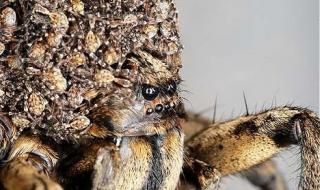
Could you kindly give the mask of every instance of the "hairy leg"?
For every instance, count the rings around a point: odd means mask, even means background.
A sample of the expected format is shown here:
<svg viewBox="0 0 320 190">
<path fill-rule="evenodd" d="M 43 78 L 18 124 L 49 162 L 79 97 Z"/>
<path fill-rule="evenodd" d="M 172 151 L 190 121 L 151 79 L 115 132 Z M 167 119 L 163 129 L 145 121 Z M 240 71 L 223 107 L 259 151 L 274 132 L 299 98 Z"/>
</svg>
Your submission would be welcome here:
<svg viewBox="0 0 320 190">
<path fill-rule="evenodd" d="M 29 190 L 33 189 L 40 190 L 62 190 L 59 184 L 50 179 L 45 173 L 39 172 L 30 160 L 22 157 L 17 157 L 12 160 L 5 165 L 1 170 L 0 175 L 2 186 L 7 190 Z"/>
<path fill-rule="evenodd" d="M 242 171 L 242 176 L 246 178 L 250 183 L 263 190 L 286 190 L 287 186 L 282 175 L 279 171 L 276 165 L 273 161 L 267 160 L 267 161 L 257 165 L 243 172 Z M 206 118 L 198 114 L 190 113 L 188 115 L 188 121 L 183 124 L 183 128 L 186 136 L 186 143 L 188 143 L 188 140 L 193 137 L 205 130 L 209 128 L 212 123 Z M 185 180 L 182 181 L 181 189 L 188 189 L 193 186 L 185 182 Z M 215 177 L 213 181 L 217 182 L 220 175 L 216 170 L 215 173 Z M 198 168 L 200 166 L 191 166 Z M 189 170 L 191 169 L 189 165 Z M 210 174 L 209 177 L 210 179 Z"/>
<path fill-rule="evenodd" d="M 315 113 L 307 109 L 292 107 L 279 107 L 256 114 L 237 118 L 237 119 L 221 123 L 215 124 L 200 133 L 187 142 L 187 147 L 188 155 L 193 159 L 197 159 L 209 164 L 221 172 L 222 176 L 236 173 L 250 168 L 265 161 L 290 145 L 300 145 L 301 149 L 302 170 L 301 171 L 301 181 L 300 185 L 302 189 L 320 189 L 320 171 L 319 160 L 320 131 L 319 120 Z"/>
<path fill-rule="evenodd" d="M 19 138 L 18 138 L 14 145 L 9 153 L 7 161 L 3 162 L 3 166 L 0 170 L 0 181 L 3 187 L 8 190 L 22 190 L 35 189 L 40 190 L 45 189 L 54 190 L 58 190 L 62 189 L 59 184 L 50 178 L 48 174 L 52 174 L 53 167 L 56 163 L 57 157 L 56 153 L 48 146 L 41 143 L 40 139 L 34 137 L 30 137 L 24 136 Z"/>
<path fill-rule="evenodd" d="M 14 138 L 16 135 L 16 128 L 5 114 L 1 113 L 0 114 L 0 160 L 2 160 L 4 158 L 8 151 Z"/>
<path fill-rule="evenodd" d="M 181 183 L 179 187 L 180 190 L 187 190 L 198 189 L 209 190 L 218 189 L 219 185 L 219 181 L 221 177 L 221 173 L 211 165 L 197 159 L 195 159 L 187 155 L 183 169 L 183 172 L 181 178 Z"/>
</svg>

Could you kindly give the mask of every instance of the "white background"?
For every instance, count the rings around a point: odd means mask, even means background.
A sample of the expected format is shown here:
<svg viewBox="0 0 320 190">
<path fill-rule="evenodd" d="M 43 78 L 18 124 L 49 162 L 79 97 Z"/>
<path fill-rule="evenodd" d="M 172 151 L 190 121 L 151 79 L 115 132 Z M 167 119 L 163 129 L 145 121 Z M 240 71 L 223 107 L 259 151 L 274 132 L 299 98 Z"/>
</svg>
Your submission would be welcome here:
<svg viewBox="0 0 320 190">
<path fill-rule="evenodd" d="M 184 67 L 181 74 L 185 80 L 181 89 L 188 91 L 183 95 L 189 100 L 185 103 L 190 110 L 199 111 L 207 108 L 213 105 L 216 95 L 218 99 L 217 118 L 221 120 L 232 118 L 244 113 L 245 109 L 241 92 L 245 91 L 251 112 L 260 111 L 264 105 L 266 109 L 273 104 L 281 105 L 290 104 L 307 107 L 318 112 L 319 104 L 319 82 L 318 47 L 319 37 L 318 16 L 319 2 L 315 0 L 176 0 L 180 15 L 180 23 L 183 43 L 185 47 L 183 55 Z M 289 184 L 290 189 L 297 189 L 299 172 L 296 171 L 299 166 L 299 156 L 296 151 L 289 151 L 280 155 L 276 159 Z M 253 189 L 247 182 L 236 177 L 231 177 L 224 181 L 221 189 L 234 190 Z M 205 114 L 211 117 L 212 110 Z"/>
</svg>

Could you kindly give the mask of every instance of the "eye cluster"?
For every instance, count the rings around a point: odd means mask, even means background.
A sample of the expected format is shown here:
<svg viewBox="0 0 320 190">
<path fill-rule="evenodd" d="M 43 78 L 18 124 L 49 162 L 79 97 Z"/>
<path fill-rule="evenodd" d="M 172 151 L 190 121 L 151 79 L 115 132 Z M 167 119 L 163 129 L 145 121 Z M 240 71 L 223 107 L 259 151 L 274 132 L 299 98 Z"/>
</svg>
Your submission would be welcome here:
<svg viewBox="0 0 320 190">
<path fill-rule="evenodd" d="M 149 115 L 155 112 L 158 113 L 162 113 L 160 112 L 171 110 L 169 109 L 174 109 L 176 106 L 177 105 L 173 102 L 168 103 L 170 104 L 164 104 L 166 105 L 161 104 L 157 104 L 154 109 L 152 108 L 148 108 L 146 112 L 147 115 Z"/>
<path fill-rule="evenodd" d="M 142 85 L 142 95 L 146 100 L 151 101 L 155 99 L 159 96 L 160 93 L 167 96 L 171 97 L 175 95 L 177 90 L 177 84 L 174 80 L 171 81 L 160 87 L 152 86 L 154 85 L 146 84 Z M 174 102 L 169 102 L 171 103 L 163 104 L 158 104 L 153 108 L 148 108 L 146 112 L 147 115 L 149 115 L 155 112 L 158 113 L 160 113 L 167 110 L 174 109 L 176 105 L 175 104 Z"/>
</svg>

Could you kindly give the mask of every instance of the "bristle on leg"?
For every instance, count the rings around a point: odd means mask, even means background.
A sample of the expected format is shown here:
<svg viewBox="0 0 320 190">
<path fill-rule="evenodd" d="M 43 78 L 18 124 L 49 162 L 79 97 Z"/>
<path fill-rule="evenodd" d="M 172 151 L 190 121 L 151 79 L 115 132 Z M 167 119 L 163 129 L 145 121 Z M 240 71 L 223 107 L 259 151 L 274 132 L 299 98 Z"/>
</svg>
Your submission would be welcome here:
<svg viewBox="0 0 320 190">
<path fill-rule="evenodd" d="M 320 160 L 320 154 L 319 150 L 320 144 L 320 124 L 319 119 L 315 113 L 307 109 L 296 107 L 287 107 L 276 108 L 259 113 L 240 117 L 236 119 L 216 124 L 212 126 L 187 142 L 187 150 L 191 157 L 200 160 L 209 164 L 221 172 L 222 176 L 236 173 L 247 169 L 255 165 L 263 162 L 272 157 L 281 151 L 293 145 L 299 145 L 301 150 L 301 157 L 302 163 L 300 187 L 303 189 L 320 189 L 320 165 L 318 164 Z"/>
</svg>

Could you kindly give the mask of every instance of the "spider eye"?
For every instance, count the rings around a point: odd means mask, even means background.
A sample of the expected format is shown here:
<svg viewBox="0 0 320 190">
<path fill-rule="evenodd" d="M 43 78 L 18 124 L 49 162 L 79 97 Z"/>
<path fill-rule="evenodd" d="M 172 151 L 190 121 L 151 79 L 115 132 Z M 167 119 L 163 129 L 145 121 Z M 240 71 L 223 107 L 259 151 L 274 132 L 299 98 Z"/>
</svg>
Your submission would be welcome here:
<svg viewBox="0 0 320 190">
<path fill-rule="evenodd" d="M 144 84 L 142 87 L 142 94 L 145 99 L 150 101 L 155 99 L 158 96 L 159 92 L 158 88 L 155 87 L 151 85 Z"/>
<path fill-rule="evenodd" d="M 166 87 L 166 91 L 169 96 L 173 96 L 175 93 L 177 89 L 177 85 L 175 81 L 170 81 L 168 84 L 167 89 Z"/>
</svg>

